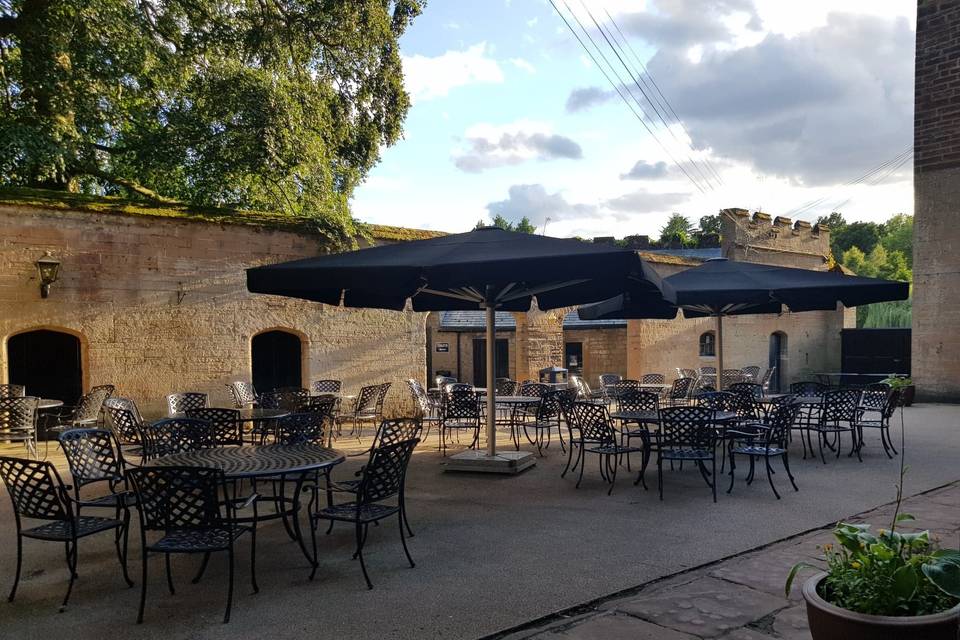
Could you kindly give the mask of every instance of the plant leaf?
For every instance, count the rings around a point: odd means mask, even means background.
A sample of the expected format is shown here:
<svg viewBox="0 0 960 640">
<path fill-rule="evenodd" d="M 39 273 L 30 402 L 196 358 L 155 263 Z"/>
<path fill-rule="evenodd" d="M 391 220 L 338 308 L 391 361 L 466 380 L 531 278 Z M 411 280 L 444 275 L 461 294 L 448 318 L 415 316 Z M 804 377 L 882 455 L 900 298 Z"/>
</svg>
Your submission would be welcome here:
<svg viewBox="0 0 960 640">
<path fill-rule="evenodd" d="M 784 591 L 785 597 L 789 598 L 791 588 L 799 570 L 804 569 L 811 569 L 820 570 L 820 567 L 804 562 L 797 562 L 790 570 L 787 577 Z"/>
<path fill-rule="evenodd" d="M 931 560 L 923 564 L 921 569 L 925 576 L 936 586 L 944 592 L 954 597 L 960 598 L 960 563 L 952 558 L 933 557 Z"/>
<path fill-rule="evenodd" d="M 915 568 L 911 565 L 904 565 L 897 569 L 893 575 L 893 589 L 895 594 L 904 599 L 908 599 L 912 597 L 917 587 L 919 580 Z"/>
<path fill-rule="evenodd" d="M 906 513 L 901 513 L 896 517 L 896 522 L 909 521 L 914 521 L 917 519 L 912 514 Z"/>
</svg>

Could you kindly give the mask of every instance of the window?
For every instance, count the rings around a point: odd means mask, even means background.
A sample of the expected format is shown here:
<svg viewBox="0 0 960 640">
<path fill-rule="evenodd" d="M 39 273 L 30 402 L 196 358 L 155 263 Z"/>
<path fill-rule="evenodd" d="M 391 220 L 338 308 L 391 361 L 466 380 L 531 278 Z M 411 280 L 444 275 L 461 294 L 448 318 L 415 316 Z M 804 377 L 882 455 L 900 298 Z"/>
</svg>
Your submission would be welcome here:
<svg viewBox="0 0 960 640">
<path fill-rule="evenodd" d="M 711 357 L 715 356 L 715 335 L 713 331 L 709 331 L 702 334 L 699 339 L 699 355 L 702 357 Z"/>
</svg>

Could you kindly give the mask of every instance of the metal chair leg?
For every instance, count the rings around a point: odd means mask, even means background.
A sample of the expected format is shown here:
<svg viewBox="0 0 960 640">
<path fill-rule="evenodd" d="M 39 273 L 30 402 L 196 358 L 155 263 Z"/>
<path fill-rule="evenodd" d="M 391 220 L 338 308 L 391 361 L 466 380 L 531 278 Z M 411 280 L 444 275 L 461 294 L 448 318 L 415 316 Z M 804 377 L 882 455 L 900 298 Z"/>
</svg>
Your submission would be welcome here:
<svg viewBox="0 0 960 640">
<path fill-rule="evenodd" d="M 8 598 L 8 602 L 13 602 L 16 594 L 21 573 L 22 565 L 22 537 L 18 530 L 17 535 L 17 559 L 14 580 L 12 588 Z"/>
</svg>

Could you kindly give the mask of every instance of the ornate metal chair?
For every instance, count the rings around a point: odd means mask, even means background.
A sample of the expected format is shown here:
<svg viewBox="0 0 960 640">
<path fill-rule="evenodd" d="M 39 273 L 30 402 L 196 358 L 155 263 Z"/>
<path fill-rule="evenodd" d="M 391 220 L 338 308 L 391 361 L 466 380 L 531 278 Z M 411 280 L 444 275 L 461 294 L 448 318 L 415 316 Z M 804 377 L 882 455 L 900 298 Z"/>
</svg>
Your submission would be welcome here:
<svg viewBox="0 0 960 640">
<path fill-rule="evenodd" d="M 21 442 L 25 445 L 30 456 L 36 457 L 37 425 L 37 406 L 40 399 L 30 396 L 14 397 L 0 398 L 0 441 Z"/>
<path fill-rule="evenodd" d="M 648 424 L 657 422 L 660 408 L 660 397 L 658 393 L 636 389 L 631 389 L 621 393 L 617 399 L 617 416 L 612 416 L 613 421 L 621 423 L 619 430 L 621 444 L 630 447 L 632 438 L 640 438 L 643 445 L 642 463 L 639 480 L 646 489 L 644 475 L 651 453 L 657 446 L 657 438 L 656 433 L 651 433 Z M 627 469 L 630 470 L 630 458 L 628 454 L 627 458 Z M 649 415 L 651 418 L 641 418 L 642 415 Z"/>
<path fill-rule="evenodd" d="M 724 369 L 721 374 L 722 389 L 728 389 L 730 385 L 744 381 L 744 375 L 742 369 Z"/>
<path fill-rule="evenodd" d="M 432 425 L 440 423 L 441 403 L 430 396 L 418 380 L 412 378 L 407 380 L 407 384 L 413 401 L 417 411 L 417 416 L 422 424 L 426 424 L 426 434 L 424 438 L 428 437 Z"/>
<path fill-rule="evenodd" d="M 383 417 L 383 407 L 386 395 L 391 383 L 382 384 L 365 386 L 360 389 L 351 412 L 347 414 L 342 414 L 339 418 L 338 427 L 345 422 L 351 423 L 351 433 L 355 433 L 359 441 L 362 435 L 362 428 L 364 424 L 371 423 L 378 426 Z"/>
<path fill-rule="evenodd" d="M 602 391 L 604 399 L 609 402 L 613 400 L 612 390 L 612 386 L 624 379 L 622 376 L 617 374 L 601 374 L 598 376 L 599 390 Z"/>
<path fill-rule="evenodd" d="M 309 579 L 314 578 L 318 564 L 316 537 L 316 528 L 320 520 L 349 522 L 355 525 L 357 551 L 353 556 L 359 559 L 368 590 L 373 588 L 366 569 L 363 553 L 369 525 L 395 515 L 397 516 L 403 548 L 410 566 L 416 566 L 408 550 L 404 533 L 405 521 L 405 478 L 410 459 L 419 439 L 415 438 L 375 447 L 372 451 L 352 500 L 345 503 L 329 505 L 319 510 L 319 487 L 315 488 L 308 510 L 310 518 L 313 555 L 313 568 Z"/>
<path fill-rule="evenodd" d="M 109 398 L 105 403 L 105 410 L 107 417 L 107 423 L 116 439 L 127 454 L 140 457 L 142 463 L 146 460 L 143 446 L 143 438 L 141 430 L 143 421 L 134 402 L 127 398 Z"/>
<path fill-rule="evenodd" d="M 86 516 L 81 516 L 74 511 L 72 499 L 53 463 L 45 461 L 36 461 L 10 457 L 0 457 L 0 473 L 12 501 L 17 540 L 17 561 L 12 589 L 8 597 L 10 603 L 14 600 L 21 575 L 23 538 L 62 543 L 66 548 L 66 557 L 70 578 L 66 594 L 61 605 L 61 611 L 66 607 L 77 575 L 77 551 L 79 539 L 102 532 L 120 530 L 120 536 L 126 539 L 127 529 L 125 522 L 120 519 Z M 126 572 L 126 557 L 121 549 L 126 547 L 125 542 L 123 546 L 117 545 L 118 554 L 124 578 L 129 586 L 133 586 Z M 43 524 L 25 527 L 24 519 L 42 521 Z"/>
<path fill-rule="evenodd" d="M 435 376 L 435 385 L 438 390 L 444 391 L 447 386 L 458 382 L 456 378 L 448 376 Z"/>
<path fill-rule="evenodd" d="M 528 397 L 541 397 L 553 389 L 549 385 L 532 381 L 526 381 L 520 385 L 517 395 Z"/>
<path fill-rule="evenodd" d="M 258 406 L 262 408 L 269 409 L 287 411 L 300 411 L 303 406 L 311 395 L 307 389 L 294 387 L 270 390 L 259 395 L 258 402 Z"/>
<path fill-rule="evenodd" d="M 657 453 L 658 484 L 660 499 L 663 500 L 663 461 L 693 461 L 713 493 L 713 499 L 716 503 L 716 454 L 718 435 L 714 422 L 714 410 L 705 406 L 665 407 L 660 412 L 660 441 Z M 708 460 L 712 466 L 709 470 L 705 467 Z"/>
<path fill-rule="evenodd" d="M 858 432 L 855 425 L 860 395 L 860 389 L 840 389 L 836 390 L 825 391 L 822 395 L 818 422 L 806 425 L 807 443 L 812 454 L 812 433 L 816 431 L 818 439 L 818 448 L 821 460 L 825 465 L 826 461 L 823 449 L 824 444 L 836 449 L 836 458 L 840 456 L 840 436 L 844 433 L 849 433 L 851 437 L 851 451 L 849 455 L 857 454 L 858 459 L 862 462 L 858 437 Z M 828 439 L 831 435 L 836 439 L 832 445 Z"/>
<path fill-rule="evenodd" d="M 256 406 L 258 402 L 258 394 L 251 383 L 243 381 L 235 381 L 226 385 L 230 392 L 233 399 L 235 408 L 247 408 Z"/>
<path fill-rule="evenodd" d="M 597 391 L 591 390 L 590 386 L 581 376 L 571 375 L 568 380 L 573 387 L 577 389 L 577 400 L 587 401 L 602 402 L 604 398 L 602 391 Z"/>
<path fill-rule="evenodd" d="M 635 452 L 641 452 L 640 448 L 622 446 L 617 441 L 617 435 L 611 423 L 606 405 L 587 402 L 574 402 L 571 413 L 578 432 L 581 455 L 577 462 L 580 468 L 576 489 L 581 484 L 586 463 L 585 455 L 592 454 L 600 456 L 600 469 L 602 478 L 610 484 L 608 495 L 612 493 L 615 484 L 617 472 L 622 456 Z"/>
<path fill-rule="evenodd" d="M 549 447 L 551 440 L 551 432 L 556 428 L 562 451 L 567 452 L 561 430 L 561 412 L 560 397 L 566 390 L 550 390 L 540 396 L 539 404 L 531 405 L 514 404 L 513 409 L 513 415 L 511 419 L 512 433 L 515 447 L 519 452 L 519 433 L 521 429 L 527 440 L 536 446 L 539 455 L 543 457 L 543 450 Z M 533 431 L 533 437 L 529 434 Z"/>
<path fill-rule="evenodd" d="M 213 430 L 210 423 L 205 421 L 187 418 L 170 418 L 140 425 L 144 460 L 151 460 L 168 455 L 207 448 L 214 447 Z"/>
<path fill-rule="evenodd" d="M 0 384 L 0 399 L 7 398 L 24 397 L 26 394 L 26 390 L 24 385 L 14 384 Z"/>
<path fill-rule="evenodd" d="M 326 441 L 327 416 L 316 412 L 309 412 L 305 413 L 294 413 L 281 417 L 276 421 L 275 432 L 275 443 L 284 445 L 309 444 L 324 445 Z"/>
<path fill-rule="evenodd" d="M 340 380 L 328 379 L 313 381 L 311 388 L 313 394 L 323 394 L 330 393 L 339 394 L 342 390 L 342 383 Z"/>
<path fill-rule="evenodd" d="M 212 445 L 217 447 L 244 444 L 240 414 L 239 409 L 202 407 L 204 408 L 187 409 L 186 414 L 188 418 L 208 423 L 211 433 Z"/>
<path fill-rule="evenodd" d="M 73 501 L 76 506 L 76 514 L 81 516 L 81 508 L 113 509 L 115 520 L 121 520 L 125 527 L 116 529 L 115 545 L 121 557 L 127 557 L 127 537 L 121 535 L 129 525 L 129 507 L 135 506 L 135 499 L 126 479 L 124 461 L 119 445 L 111 432 L 103 429 L 70 429 L 59 434 L 58 441 L 63 451 L 72 477 Z M 107 489 L 95 496 L 82 496 L 82 489 L 92 485 L 101 486 L 105 484 Z"/>
<path fill-rule="evenodd" d="M 875 388 L 864 388 L 854 419 L 854 425 L 857 430 L 858 448 L 863 446 L 863 429 L 874 429 L 879 430 L 881 437 L 881 442 L 888 459 L 898 454 L 890 434 L 890 421 L 899 405 L 901 394 L 900 389 L 891 389 L 884 384 L 885 389 Z"/>
<path fill-rule="evenodd" d="M 220 469 L 169 466 L 165 467 L 146 467 L 131 469 L 128 474 L 136 494 L 139 507 L 142 554 L 141 594 L 137 622 L 142 624 L 148 584 L 148 562 L 150 554 L 163 553 L 166 561 L 168 587 L 172 595 L 174 590 L 170 569 L 170 554 L 210 554 L 216 552 L 227 552 L 229 565 L 228 592 L 224 623 L 229 622 L 233 596 L 235 541 L 244 533 L 251 533 L 251 582 L 255 593 L 259 591 L 256 579 L 256 493 L 244 499 L 221 500 L 221 495 L 229 494 L 223 473 Z M 253 505 L 255 515 L 250 526 L 236 523 L 236 511 Z"/>
<path fill-rule="evenodd" d="M 61 430 L 74 427 L 92 427 L 100 424 L 104 402 L 111 397 L 115 389 L 114 385 L 102 385 L 91 388 L 88 393 L 82 396 L 75 407 L 62 409 L 57 421 L 57 425 L 54 429 Z"/>
<path fill-rule="evenodd" d="M 520 385 L 515 381 L 509 378 L 497 378 L 495 381 L 495 387 L 496 395 L 501 396 L 509 396 L 516 395 Z"/>
<path fill-rule="evenodd" d="M 665 400 L 669 406 L 687 405 L 693 391 L 696 378 L 690 377 L 682 377 L 674 380 L 672 387 L 667 394 Z"/>
<path fill-rule="evenodd" d="M 676 368 L 676 370 L 679 378 L 697 378 L 699 374 L 695 369 L 687 368 L 680 368 Z"/>
<path fill-rule="evenodd" d="M 447 446 L 447 438 L 450 431 L 458 432 L 462 430 L 473 431 L 473 437 L 469 448 L 474 448 L 479 440 L 480 423 L 482 415 L 480 399 L 468 384 L 460 389 L 455 384 L 451 391 L 445 394 L 440 423 L 440 449 L 445 457 Z"/>
<path fill-rule="evenodd" d="M 641 380 L 641 384 L 664 384 L 665 378 L 664 374 L 656 373 L 647 373 L 642 376 Z"/>
<path fill-rule="evenodd" d="M 742 369 L 743 378 L 743 382 L 751 382 L 755 383 L 759 382 L 760 374 L 760 366 L 747 366 Z"/>
<path fill-rule="evenodd" d="M 797 396 L 804 397 L 816 397 L 821 396 L 830 388 L 820 382 L 812 381 L 800 381 L 789 384 L 790 393 Z"/>
<path fill-rule="evenodd" d="M 166 398 L 168 409 L 168 415 L 184 414 L 190 409 L 204 408 L 208 406 L 208 396 L 206 393 L 192 392 L 184 392 L 182 393 L 175 393 L 167 395 Z"/>
<path fill-rule="evenodd" d="M 751 425 L 744 425 L 736 432 L 728 431 L 728 436 L 741 436 L 737 438 L 731 437 L 729 450 L 730 470 L 730 485 L 727 491 L 728 495 L 732 491 L 735 477 L 735 455 L 749 456 L 750 466 L 746 484 L 751 484 L 754 478 L 755 459 L 763 459 L 768 481 L 778 501 L 780 496 L 773 482 L 771 463 L 772 458 L 781 457 L 784 468 L 795 491 L 799 491 L 789 466 L 788 436 L 794 422 L 798 408 L 797 404 L 787 403 L 779 405 L 766 421 L 757 428 L 750 429 Z"/>
<path fill-rule="evenodd" d="M 760 381 L 762 387 L 765 394 L 769 392 L 772 381 L 778 367 L 774 366 L 768 368 L 764 373 Z"/>
</svg>

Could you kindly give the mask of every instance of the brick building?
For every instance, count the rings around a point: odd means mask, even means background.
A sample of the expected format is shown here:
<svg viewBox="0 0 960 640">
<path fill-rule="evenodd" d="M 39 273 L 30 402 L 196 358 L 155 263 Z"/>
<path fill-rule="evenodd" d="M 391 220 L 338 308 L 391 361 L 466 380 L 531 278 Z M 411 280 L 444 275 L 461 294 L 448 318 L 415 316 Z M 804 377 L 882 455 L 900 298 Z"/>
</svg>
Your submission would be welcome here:
<svg viewBox="0 0 960 640">
<path fill-rule="evenodd" d="M 956 294 L 960 287 L 960 269 L 958 265 L 960 194 L 960 0 L 919 0 L 917 15 L 915 85 L 914 164 L 915 217 L 914 222 L 914 283 L 912 333 L 912 372 L 919 396 L 927 400 L 960 401 L 960 301 Z"/>
<path fill-rule="evenodd" d="M 160 413 L 165 394 L 189 390 L 211 393 L 211 402 L 221 405 L 229 400 L 225 384 L 233 380 L 267 380 L 280 375 L 279 382 L 298 385 L 326 377 L 342 379 L 350 390 L 369 382 L 394 381 L 390 397 L 395 404 L 407 395 L 396 383 L 412 376 L 422 377 L 425 365 L 423 314 L 338 308 L 299 300 L 250 294 L 245 290 L 245 267 L 312 256 L 322 250 L 320 238 L 299 220 L 251 214 L 144 208 L 107 200 L 24 192 L 0 196 L 0 369 L 3 382 L 27 382 L 28 392 L 72 399 L 83 389 L 106 382 L 118 386 L 118 393 L 135 398 L 145 412 Z M 45 300 L 40 296 L 36 261 L 47 251 L 61 261 L 60 276 Z M 436 234 L 389 227 L 372 228 L 374 242 L 388 242 Z"/>
<path fill-rule="evenodd" d="M 287 298 L 249 294 L 245 289 L 245 267 L 311 256 L 323 250 L 321 238 L 302 220 L 276 216 L 171 208 L 152 209 L 104 199 L 22 192 L 0 195 L 0 361 L 1 381 L 26 382 L 31 393 L 71 400 L 91 385 L 111 383 L 153 415 L 161 412 L 165 394 L 185 390 L 209 392 L 217 405 L 229 401 L 224 384 L 237 379 L 252 380 L 261 387 L 303 385 L 320 378 L 338 378 L 352 391 L 367 383 L 393 381 L 389 403 L 399 410 L 407 399 L 402 380 L 442 370 L 456 372 L 456 354 L 460 353 L 460 379 L 475 379 L 473 354 L 483 329 L 481 314 L 420 313 L 346 309 Z M 515 379 L 534 378 L 542 367 L 574 363 L 589 380 L 606 371 L 635 377 L 656 370 L 672 378 L 675 368 L 713 364 L 713 357 L 700 347 L 714 329 L 711 320 L 580 322 L 572 309 L 533 311 L 502 315 L 506 372 Z M 840 328 L 853 322 L 852 313 L 838 311 L 733 318 L 726 324 L 725 339 L 728 366 L 767 365 L 772 342 L 786 382 L 813 371 L 838 369 Z M 715 253 L 731 258 L 826 269 L 829 243 L 828 231 L 735 209 L 723 211 L 724 243 Z M 648 252 L 643 255 L 665 275 L 695 264 L 709 256 Z M 61 262 L 60 274 L 47 299 L 41 298 L 36 263 L 47 251 Z M 433 232 L 373 226 L 372 241 L 380 243 L 427 237 Z"/>
</svg>

